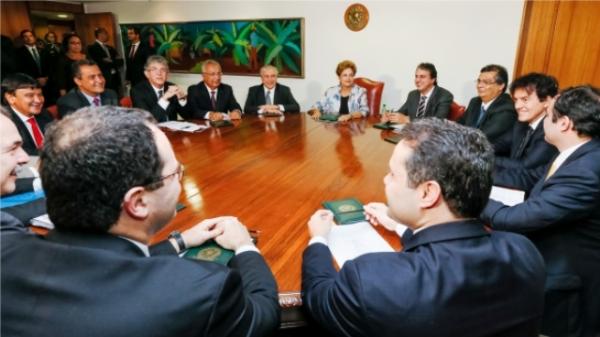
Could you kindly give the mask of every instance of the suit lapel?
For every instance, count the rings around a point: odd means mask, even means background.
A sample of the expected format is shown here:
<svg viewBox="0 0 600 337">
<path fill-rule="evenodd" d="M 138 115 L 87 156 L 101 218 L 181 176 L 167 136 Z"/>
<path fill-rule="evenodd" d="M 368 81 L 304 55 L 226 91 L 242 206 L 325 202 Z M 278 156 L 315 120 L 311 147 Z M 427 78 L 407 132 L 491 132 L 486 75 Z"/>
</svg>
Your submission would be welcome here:
<svg viewBox="0 0 600 337">
<path fill-rule="evenodd" d="M 32 148 L 30 147 L 36 148 L 35 142 L 34 141 L 28 130 L 27 126 L 21 119 L 17 113 L 9 106 L 7 107 L 10 111 L 12 118 L 13 121 L 17 127 L 19 133 L 24 143 L 23 146 L 25 148 Z"/>
<path fill-rule="evenodd" d="M 427 117 L 432 116 L 432 112 L 434 104 L 435 105 L 438 92 L 438 87 L 436 86 L 435 85 L 432 92 L 427 102 L 425 113 L 426 118 Z"/>
</svg>

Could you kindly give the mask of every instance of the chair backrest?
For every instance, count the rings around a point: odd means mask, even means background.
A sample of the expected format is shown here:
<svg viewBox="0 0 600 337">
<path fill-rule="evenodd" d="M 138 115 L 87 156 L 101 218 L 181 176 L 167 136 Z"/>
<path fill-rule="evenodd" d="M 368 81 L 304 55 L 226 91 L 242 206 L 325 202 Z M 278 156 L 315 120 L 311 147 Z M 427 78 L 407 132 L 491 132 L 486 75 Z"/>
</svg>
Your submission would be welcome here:
<svg viewBox="0 0 600 337">
<path fill-rule="evenodd" d="M 456 121 L 462 117 L 466 109 L 465 106 L 460 105 L 457 103 L 453 101 L 450 107 L 450 113 L 449 111 L 448 119 L 452 121 Z"/>
<path fill-rule="evenodd" d="M 384 82 L 380 82 L 371 80 L 367 78 L 359 77 L 360 78 L 355 78 L 354 83 L 366 89 L 367 95 L 367 99 L 369 107 L 369 116 L 379 116 L 380 112 L 381 99 L 384 86 Z"/>
<path fill-rule="evenodd" d="M 56 120 L 60 119 L 60 117 L 58 113 L 57 106 L 58 105 L 51 105 L 53 106 L 48 106 L 46 109 L 50 115 L 51 115 L 54 120 Z"/>
<path fill-rule="evenodd" d="M 132 101 L 130 96 L 125 96 L 120 99 L 120 106 L 130 108 L 134 107 L 133 106 Z"/>
</svg>

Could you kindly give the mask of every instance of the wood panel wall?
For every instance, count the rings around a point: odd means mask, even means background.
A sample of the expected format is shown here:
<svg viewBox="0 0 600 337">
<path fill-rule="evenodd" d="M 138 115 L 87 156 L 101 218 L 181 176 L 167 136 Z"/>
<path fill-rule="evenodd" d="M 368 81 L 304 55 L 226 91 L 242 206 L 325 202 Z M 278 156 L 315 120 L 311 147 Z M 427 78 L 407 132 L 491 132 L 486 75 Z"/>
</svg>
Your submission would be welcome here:
<svg viewBox="0 0 600 337">
<path fill-rule="evenodd" d="M 14 40 L 18 38 L 22 29 L 32 29 L 29 14 L 29 10 L 26 2 L 8 1 L 0 1 L 1 23 L 1 34 L 9 37 Z"/>
<path fill-rule="evenodd" d="M 533 71 L 551 74 L 558 79 L 561 88 L 582 84 L 591 84 L 600 88 L 600 2 L 588 1 L 526 1 L 524 10 L 520 41 L 515 64 L 513 78 Z"/>
</svg>

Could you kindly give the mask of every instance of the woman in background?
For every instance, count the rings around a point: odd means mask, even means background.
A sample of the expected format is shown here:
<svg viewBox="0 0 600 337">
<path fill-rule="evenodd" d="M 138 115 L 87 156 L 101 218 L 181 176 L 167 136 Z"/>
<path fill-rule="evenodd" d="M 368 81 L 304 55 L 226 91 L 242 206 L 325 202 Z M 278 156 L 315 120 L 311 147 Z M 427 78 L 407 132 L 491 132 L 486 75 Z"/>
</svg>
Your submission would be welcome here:
<svg viewBox="0 0 600 337">
<path fill-rule="evenodd" d="M 356 66 L 353 61 L 345 60 L 337 64 L 336 73 L 339 79 L 339 85 L 331 87 L 326 90 L 324 95 L 308 112 L 314 119 L 318 119 L 324 114 L 338 116 L 338 121 L 347 121 L 353 118 L 357 118 L 366 117 L 369 111 L 366 95 L 366 89 L 354 84 L 354 77 L 356 73 Z"/>
<path fill-rule="evenodd" d="M 42 59 L 45 64 L 44 69 L 45 67 L 48 77 L 48 82 L 44 88 L 45 106 L 54 105 L 59 95 L 59 90 L 58 79 L 59 73 L 63 70 L 59 66 L 62 55 L 61 49 L 56 35 L 53 31 L 50 31 L 44 35 L 45 47 L 42 52 L 44 56 Z"/>
<path fill-rule="evenodd" d="M 83 52 L 83 47 L 81 38 L 75 33 L 71 33 L 64 36 L 62 43 L 63 45 L 64 54 L 59 58 L 58 77 L 58 82 L 61 96 L 65 95 L 70 90 L 75 87 L 75 85 L 71 68 L 73 63 L 86 58 L 86 56 Z"/>
</svg>

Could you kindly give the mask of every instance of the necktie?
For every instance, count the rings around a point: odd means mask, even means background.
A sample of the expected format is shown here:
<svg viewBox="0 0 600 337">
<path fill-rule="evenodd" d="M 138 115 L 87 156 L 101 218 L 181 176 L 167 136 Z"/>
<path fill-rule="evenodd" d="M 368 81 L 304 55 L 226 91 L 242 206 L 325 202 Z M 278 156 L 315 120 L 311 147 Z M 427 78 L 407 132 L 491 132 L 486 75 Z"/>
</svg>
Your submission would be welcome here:
<svg viewBox="0 0 600 337">
<path fill-rule="evenodd" d="M 129 57 L 130 59 L 134 58 L 137 47 L 137 45 L 132 45 L 130 50 Z"/>
<path fill-rule="evenodd" d="M 476 128 L 480 128 L 479 127 L 484 119 L 486 111 L 483 107 L 483 104 L 480 109 L 480 114 L 477 121 L 475 125 Z"/>
<path fill-rule="evenodd" d="M 92 101 L 94 106 L 97 107 L 101 106 L 100 105 L 100 100 L 98 96 L 97 96 L 95 97 L 94 97 Z"/>
<path fill-rule="evenodd" d="M 552 163 L 549 170 L 548 171 L 545 180 L 547 180 L 557 171 L 558 167 L 556 160 L 556 158 Z"/>
<path fill-rule="evenodd" d="M 532 136 L 535 130 L 530 127 L 526 128 L 528 129 L 523 138 L 517 149 L 517 150 L 512 157 L 514 159 L 520 159 L 523 155 L 524 151 Z"/>
<path fill-rule="evenodd" d="M 271 95 L 270 96 L 271 91 L 269 90 L 268 89 L 265 97 L 265 99 L 266 105 L 270 105 L 272 104 Z"/>
<path fill-rule="evenodd" d="M 33 47 L 35 48 L 31 48 L 32 53 L 34 60 L 35 61 L 39 71 L 40 70 L 41 70 L 40 58 L 38 52 L 37 53 L 37 48 Z"/>
<path fill-rule="evenodd" d="M 31 116 L 27 121 L 30 125 L 32 129 L 34 140 L 38 149 L 42 147 L 43 143 L 43 135 L 35 118 Z"/>
<path fill-rule="evenodd" d="M 163 89 L 159 89 L 161 90 L 158 90 L 158 99 L 160 99 L 163 95 Z"/>
<path fill-rule="evenodd" d="M 215 97 L 216 91 L 212 90 L 211 93 L 211 98 L 210 96 L 212 108 L 213 113 L 214 112 L 216 112 L 216 95 Z"/>
<path fill-rule="evenodd" d="M 105 46 L 107 45 L 105 45 L 101 43 L 102 44 L 100 44 L 105 53 L 109 59 L 112 59 L 109 51 L 107 47 Z"/>
<path fill-rule="evenodd" d="M 425 107 L 426 107 L 425 103 L 427 98 L 426 96 L 421 96 L 419 102 L 416 115 L 416 118 L 420 118 L 424 117 L 425 111 Z"/>
</svg>

